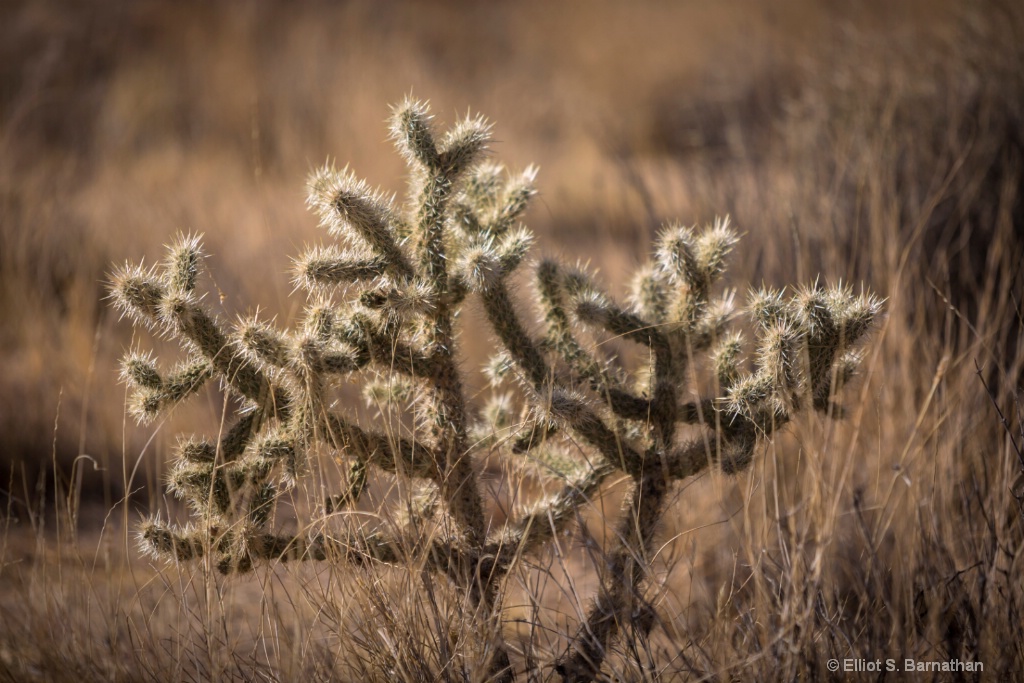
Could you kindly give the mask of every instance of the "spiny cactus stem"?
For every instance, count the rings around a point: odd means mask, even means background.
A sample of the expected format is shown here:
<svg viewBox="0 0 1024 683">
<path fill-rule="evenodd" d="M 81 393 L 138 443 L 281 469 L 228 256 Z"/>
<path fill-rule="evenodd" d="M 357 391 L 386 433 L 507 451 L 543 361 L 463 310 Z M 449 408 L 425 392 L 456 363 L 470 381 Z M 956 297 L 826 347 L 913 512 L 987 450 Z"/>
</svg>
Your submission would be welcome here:
<svg viewBox="0 0 1024 683">
<path fill-rule="evenodd" d="M 491 325 L 507 350 L 538 391 L 548 383 L 550 374 L 547 364 L 537 346 L 527 332 L 520 321 L 507 288 L 503 281 L 481 292 L 485 312 Z"/>
<path fill-rule="evenodd" d="M 387 269 L 399 277 L 409 277 L 413 276 L 413 270 L 408 262 L 404 253 L 394 237 L 395 229 L 385 218 L 375 215 L 374 211 L 364 209 L 365 219 L 351 222 L 354 229 L 379 255 Z M 342 216 L 356 208 L 339 200 L 335 203 L 335 210 Z M 379 261 L 375 259 L 359 265 L 367 269 L 366 275 L 370 276 L 370 271 L 375 271 L 379 265 Z"/>
<path fill-rule="evenodd" d="M 280 561 L 313 559 L 322 561 L 329 558 L 342 560 L 357 566 L 361 566 L 381 563 L 399 566 L 403 565 L 407 559 L 402 551 L 400 542 L 377 533 L 367 535 L 357 531 L 351 531 L 341 536 L 317 536 L 311 541 L 299 536 L 278 536 L 266 535 L 262 537 L 263 543 L 258 546 L 263 548 L 265 553 L 264 559 L 275 559 Z"/>
<path fill-rule="evenodd" d="M 413 377 L 424 379 L 433 378 L 438 372 L 436 364 L 439 359 L 436 355 L 429 356 L 414 348 L 410 345 L 396 338 L 389 338 L 375 330 L 371 330 L 368 335 L 370 339 L 369 351 L 374 362 L 381 366 L 404 374 Z"/>
<path fill-rule="evenodd" d="M 667 448 L 671 442 L 675 430 L 676 412 L 676 385 L 674 372 L 677 364 L 673 355 L 673 349 L 666 336 L 655 327 L 635 314 L 624 311 L 608 301 L 601 309 L 593 322 L 597 323 L 613 334 L 648 346 L 654 354 L 654 388 L 649 417 L 652 423 L 654 434 L 660 448 Z"/>
<path fill-rule="evenodd" d="M 569 318 L 565 310 L 560 281 L 561 275 L 559 266 L 551 261 L 542 261 L 537 268 L 538 289 L 542 305 L 546 310 L 545 319 L 548 324 L 548 342 L 559 352 L 570 367 L 589 382 L 593 390 L 605 400 L 611 410 L 621 418 L 639 420 L 650 420 L 654 411 L 652 401 L 635 396 L 621 386 L 609 373 L 605 372 L 591 354 L 586 351 L 573 336 Z"/>
<path fill-rule="evenodd" d="M 332 413 L 326 416 L 328 434 L 332 445 L 339 450 L 347 450 L 356 457 L 387 471 L 413 477 L 427 478 L 436 480 L 439 475 L 436 466 L 435 458 L 428 447 L 420 442 L 404 438 L 392 438 L 387 435 L 365 430 L 343 416 Z"/>
<path fill-rule="evenodd" d="M 265 417 L 264 411 L 258 409 L 240 417 L 221 439 L 217 453 L 218 461 L 222 463 L 233 462 L 241 456 L 258 431 Z"/>
<path fill-rule="evenodd" d="M 370 282 L 381 276 L 385 269 L 392 265 L 386 258 L 378 257 L 367 259 L 360 259 L 346 258 L 326 252 L 324 253 L 315 253 L 300 264 L 300 276 L 308 280 L 307 286 L 311 287 L 316 284 L 335 285 L 362 282 Z M 398 272 L 404 274 L 402 268 L 396 268 Z"/>
<path fill-rule="evenodd" d="M 618 470 L 608 462 L 594 464 L 582 481 L 569 482 L 555 495 L 534 511 L 526 515 L 504 533 L 489 542 L 483 552 L 496 558 L 496 566 L 506 573 L 511 566 L 516 556 L 532 551 L 562 531 L 572 521 L 576 519 L 580 507 L 596 494 L 606 479 Z"/>
<path fill-rule="evenodd" d="M 270 390 L 270 384 L 265 376 L 237 352 L 217 323 L 200 305 L 183 301 L 179 307 L 174 308 L 175 328 L 170 331 L 178 332 L 193 345 L 212 363 L 214 367 L 235 390 L 250 400 L 258 403 L 267 398 Z"/>
<path fill-rule="evenodd" d="M 569 648 L 556 663 L 556 669 L 566 681 L 592 681 L 600 668 L 611 640 L 623 624 L 630 621 L 632 613 L 643 611 L 632 609 L 633 605 L 640 597 L 646 574 L 644 568 L 648 563 L 653 549 L 654 533 L 669 489 L 668 480 L 661 471 L 651 471 L 640 477 L 630 496 L 628 506 L 629 514 L 623 516 L 618 529 L 618 546 L 608 559 L 608 567 L 599 593 L 588 614 L 586 622 L 580 626 Z M 646 620 L 636 625 L 646 632 L 653 625 L 653 621 Z"/>
<path fill-rule="evenodd" d="M 463 453 L 448 462 L 449 473 L 441 484 L 441 492 L 447 501 L 453 515 L 467 530 L 469 541 L 476 548 L 485 540 L 486 532 L 484 509 L 476 478 L 476 473 L 471 460 Z"/>
<path fill-rule="evenodd" d="M 667 368 L 671 363 L 671 350 L 665 336 L 654 326 L 635 315 L 622 310 L 616 306 L 608 305 L 602 322 L 606 330 L 610 333 L 650 347 L 655 354 L 656 362 L 663 363 Z"/>
<path fill-rule="evenodd" d="M 677 421 L 678 407 L 676 399 L 676 386 L 673 380 L 673 360 L 671 355 L 668 351 L 669 345 L 664 343 L 666 351 L 656 353 L 654 372 L 654 389 L 652 401 L 651 421 L 654 432 L 656 448 L 660 450 L 668 449 L 672 443 Z"/>
<path fill-rule="evenodd" d="M 544 421 L 535 426 L 531 429 L 520 434 L 514 441 L 511 450 L 513 454 L 520 455 L 528 452 L 544 443 L 559 433 L 558 426 L 552 422 Z"/>
<path fill-rule="evenodd" d="M 549 260 L 544 260 L 537 266 L 537 284 L 541 303 L 545 311 L 545 320 L 548 326 L 548 341 L 563 357 L 570 366 L 590 381 L 595 390 L 601 391 L 600 387 L 608 386 L 608 379 L 596 361 L 576 340 L 573 335 L 570 321 L 565 309 L 564 298 L 561 285 L 561 270 L 559 265 Z"/>
<path fill-rule="evenodd" d="M 454 342 L 451 330 L 451 320 L 447 304 L 442 302 L 438 307 L 439 311 L 433 332 L 431 365 L 434 370 L 432 387 L 428 389 L 431 401 L 435 407 L 435 452 L 444 476 L 438 481 L 442 495 L 454 517 L 469 534 L 471 543 L 478 545 L 484 541 L 484 518 L 482 501 L 476 481 L 476 475 L 469 455 L 464 394 L 460 377 L 452 355 Z"/>
<path fill-rule="evenodd" d="M 601 418 L 589 409 L 584 409 L 569 422 L 569 426 L 589 445 L 596 449 L 608 462 L 614 464 L 627 473 L 634 474 L 642 469 L 644 456 L 627 443 L 619 434 L 607 426 Z"/>
<path fill-rule="evenodd" d="M 522 326 L 504 282 L 499 282 L 482 292 L 485 311 L 490 322 L 506 349 L 526 375 L 541 400 L 549 394 L 551 387 L 548 366 L 536 345 Z M 598 450 L 609 462 L 620 464 L 622 469 L 628 471 L 642 463 L 642 456 L 629 446 L 592 411 L 584 407 L 572 416 L 557 416 L 569 422 L 571 427 L 589 444 Z"/>
<path fill-rule="evenodd" d="M 452 188 L 452 180 L 442 173 L 430 173 L 421 192 L 421 210 L 418 219 L 420 234 L 419 252 L 423 276 L 439 296 L 443 297 L 447 292 L 448 276 L 444 242 L 446 209 Z"/>
<path fill-rule="evenodd" d="M 435 411 L 435 453 L 439 459 L 437 466 L 445 472 L 438 482 L 442 495 L 454 517 L 465 529 L 474 544 L 482 543 L 484 538 L 483 507 L 472 465 L 468 457 L 464 393 L 453 357 L 454 340 L 447 265 L 444 242 L 447 208 L 453 185 L 452 171 L 433 165 L 427 171 L 427 177 L 420 194 L 420 213 L 417 221 L 420 233 L 419 253 L 422 275 L 434 292 L 438 303 L 431 316 L 432 323 L 429 333 L 433 387 L 428 389 Z M 413 119 L 409 119 L 408 125 L 415 128 Z"/>
<path fill-rule="evenodd" d="M 704 399 L 694 402 L 688 402 L 679 406 L 677 413 L 677 419 L 682 422 L 688 424 L 701 424 L 714 423 L 717 412 L 715 408 L 715 399 Z"/>
<path fill-rule="evenodd" d="M 360 530 L 347 530 L 335 535 L 317 535 L 312 540 L 294 535 L 261 535 L 256 544 L 261 559 L 288 561 L 313 559 L 318 560 L 332 559 L 346 562 L 355 566 L 365 566 L 378 563 L 396 566 L 407 566 L 412 552 L 407 546 L 406 539 L 394 538 L 380 532 L 366 533 Z M 467 563 L 467 558 L 449 538 L 439 537 L 431 540 L 423 556 L 426 562 L 425 569 L 443 576 L 450 573 L 452 564 Z"/>
</svg>

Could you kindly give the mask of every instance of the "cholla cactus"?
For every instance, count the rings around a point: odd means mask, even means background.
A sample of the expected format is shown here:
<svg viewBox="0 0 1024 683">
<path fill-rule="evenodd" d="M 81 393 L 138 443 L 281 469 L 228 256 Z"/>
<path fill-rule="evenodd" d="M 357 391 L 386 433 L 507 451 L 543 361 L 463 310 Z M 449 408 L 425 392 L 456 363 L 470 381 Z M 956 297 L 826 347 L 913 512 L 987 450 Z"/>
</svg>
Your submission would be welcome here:
<svg viewBox="0 0 1024 683">
<path fill-rule="evenodd" d="M 235 421 L 218 441 L 181 441 L 168 488 L 192 507 L 193 523 L 181 527 L 152 518 L 142 526 L 143 545 L 158 556 L 186 561 L 209 556 L 224 573 L 250 571 L 258 561 L 315 560 L 406 564 L 416 548 L 430 569 L 444 575 L 487 612 L 499 618 L 501 585 L 516 563 L 569 525 L 610 474 L 623 471 L 634 483 L 589 616 L 554 667 L 569 681 L 595 678 L 611 641 L 624 625 L 649 631 L 654 610 L 641 597 L 657 528 L 671 484 L 715 465 L 730 474 L 750 465 L 758 443 L 806 408 L 834 413 L 833 397 L 858 366 L 856 347 L 881 309 L 877 299 L 842 288 L 807 287 L 788 297 L 772 289 L 751 293 L 748 310 L 758 330 L 752 371 L 745 368 L 742 337 L 725 329 L 736 315 L 733 293 L 714 294 L 737 236 L 724 219 L 703 230 L 669 226 L 658 239 L 655 260 L 638 271 L 629 306 L 618 305 L 585 270 L 544 259 L 532 266 L 547 333 L 536 339 L 529 331 L 511 292 L 510 277 L 522 266 L 533 237 L 519 222 L 534 191 L 534 170 L 515 175 L 482 160 L 490 129 L 482 119 L 468 118 L 439 136 L 424 104 L 407 100 L 393 111 L 391 133 L 411 169 L 412 191 L 405 211 L 345 170 L 323 167 L 310 178 L 309 204 L 339 246 L 312 249 L 296 262 L 295 283 L 309 294 L 304 318 L 294 330 L 283 330 L 258 317 L 227 324 L 214 316 L 195 293 L 203 253 L 198 237 L 180 237 L 159 268 L 127 266 L 113 276 L 114 304 L 132 319 L 182 343 L 188 360 L 165 374 L 149 354 L 133 351 L 123 360 L 123 378 L 135 388 L 131 412 L 142 422 L 168 411 L 214 377 L 240 402 Z M 322 523 L 297 535 L 274 530 L 274 513 L 280 493 L 305 476 L 309 452 L 331 451 L 351 465 L 345 488 L 323 501 Z M 408 528 L 394 535 L 356 528 L 327 530 L 326 516 L 359 500 L 372 467 L 416 480 L 414 499 L 405 506 Z M 501 350 L 487 368 L 496 393 L 477 418 L 468 403 L 457 364 L 455 318 L 470 294 L 479 298 Z M 477 472 L 484 457 L 506 457 L 555 483 L 555 492 L 517 509 L 501 529 L 488 529 Z M 390 411 L 411 407 L 416 419 L 406 434 L 363 426 L 330 404 L 328 392 L 355 372 L 365 376 L 368 396 Z M 643 349 L 632 376 L 585 341 L 580 332 L 624 338 Z M 507 651 L 498 642 L 490 667 L 495 680 L 513 679 Z M 704 369 L 716 392 L 697 399 L 692 379 Z"/>
</svg>

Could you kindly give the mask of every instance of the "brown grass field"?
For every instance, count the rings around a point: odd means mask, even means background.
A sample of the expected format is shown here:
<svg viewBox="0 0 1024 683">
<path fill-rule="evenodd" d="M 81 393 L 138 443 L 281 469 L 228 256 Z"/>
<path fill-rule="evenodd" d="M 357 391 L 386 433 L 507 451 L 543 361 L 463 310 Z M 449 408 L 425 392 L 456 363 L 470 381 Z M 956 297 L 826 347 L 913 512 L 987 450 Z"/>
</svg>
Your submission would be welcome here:
<svg viewBox="0 0 1024 683">
<path fill-rule="evenodd" d="M 139 553 L 136 536 L 143 515 L 188 516 L 164 487 L 175 434 L 217 431 L 226 403 L 213 388 L 157 424 L 139 427 L 127 415 L 117 363 L 124 350 L 141 343 L 173 357 L 177 346 L 133 329 L 106 301 L 110 272 L 127 261 L 153 263 L 178 231 L 203 233 L 210 257 L 202 279 L 217 312 L 229 319 L 258 307 L 284 324 L 299 315 L 303 296 L 292 293 L 291 259 L 322 237 L 305 204 L 305 177 L 326 158 L 401 196 L 404 170 L 387 137 L 387 107 L 409 94 L 426 99 L 444 124 L 472 110 L 495 122 L 493 155 L 515 169 L 537 164 L 539 194 L 524 220 L 539 235 L 535 253 L 589 261 L 617 295 L 669 220 L 701 225 L 727 213 L 743 235 L 727 276 L 742 300 L 748 287 L 842 280 L 885 297 L 885 318 L 872 332 L 863 371 L 844 396 L 844 420 L 804 415 L 757 452 L 754 466 L 735 477 L 711 471 L 675 486 L 649 574 L 656 624 L 648 636 L 617 640 L 601 671 L 608 681 L 1024 680 L 1024 8 L 1009 0 L 633 2 L 360 2 L 4 0 L 0 13 L 0 681 L 483 681 L 488 671 L 481 627 L 440 579 L 406 568 L 356 568 L 333 562 L 271 563 L 241 577 L 223 577 L 205 563 L 167 563 Z M 619 513 L 625 483 L 616 480 L 582 511 L 585 529 L 560 538 L 508 576 L 500 623 L 519 681 L 560 680 L 552 667 L 585 612 L 597 585 L 600 552 Z M 481 367 L 492 349 L 480 312 L 472 308 L 461 323 L 460 366 L 472 396 L 483 391 Z M 983 663 L 983 673 L 885 671 L 885 660 Z M 380 474 L 361 513 L 384 518 L 395 494 Z M 485 471 L 497 521 L 514 481 Z M 882 661 L 883 672 L 829 670 L 833 660 Z M 372 420 L 355 392 L 341 398 Z"/>
</svg>

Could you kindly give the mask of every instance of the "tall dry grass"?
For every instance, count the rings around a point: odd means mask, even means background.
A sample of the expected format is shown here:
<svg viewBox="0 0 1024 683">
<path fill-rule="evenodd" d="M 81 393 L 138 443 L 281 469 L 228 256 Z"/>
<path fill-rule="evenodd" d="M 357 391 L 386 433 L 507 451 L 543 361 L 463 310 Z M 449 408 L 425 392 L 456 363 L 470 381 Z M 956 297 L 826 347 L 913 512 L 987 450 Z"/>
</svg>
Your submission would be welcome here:
<svg viewBox="0 0 1024 683">
<path fill-rule="evenodd" d="M 396 192 L 400 169 L 385 147 L 381 107 L 412 90 L 450 121 L 470 106 L 498 121 L 499 155 L 513 166 L 540 164 L 541 201 L 527 217 L 545 249 L 577 256 L 583 243 L 612 286 L 648 251 L 652 233 L 665 218 L 698 222 L 727 211 L 746 234 L 731 281 L 779 285 L 825 275 L 867 285 L 888 297 L 887 313 L 844 421 L 798 421 L 738 479 L 711 474 L 677 488 L 653 570 L 658 623 L 649 639 L 629 639 L 604 665 L 609 678 L 778 680 L 842 678 L 825 669 L 828 658 L 981 661 L 990 680 L 1024 679 L 1021 620 L 1022 324 L 1024 17 L 1013 3 L 867 3 L 850 8 L 793 0 L 772 6 L 736 1 L 710 7 L 586 5 L 389 5 L 165 4 L 9 3 L 0 12 L 0 430 L 4 469 L 0 575 L 0 675 L 10 680 L 477 679 L 488 642 L 449 590 L 418 572 L 319 565 L 265 568 L 251 578 L 224 580 L 206 566 L 164 566 L 137 555 L 134 534 L 140 510 L 179 514 L 163 493 L 162 478 L 172 434 L 215 426 L 223 405 L 215 394 L 152 431 L 126 424 L 115 359 L 132 340 L 101 299 L 110 263 L 150 256 L 179 229 L 204 231 L 213 257 L 213 288 L 227 316 L 257 305 L 287 321 L 297 310 L 287 279 L 288 258 L 317 237 L 302 204 L 302 180 L 327 154 Z M 582 515 L 587 524 L 511 577 L 503 630 L 523 680 L 546 680 L 597 585 L 597 560 L 622 492 L 614 485 Z M 473 335 L 463 335 L 468 383 L 487 350 Z M 957 676 L 918 674 L 913 680 L 952 680 Z"/>
</svg>

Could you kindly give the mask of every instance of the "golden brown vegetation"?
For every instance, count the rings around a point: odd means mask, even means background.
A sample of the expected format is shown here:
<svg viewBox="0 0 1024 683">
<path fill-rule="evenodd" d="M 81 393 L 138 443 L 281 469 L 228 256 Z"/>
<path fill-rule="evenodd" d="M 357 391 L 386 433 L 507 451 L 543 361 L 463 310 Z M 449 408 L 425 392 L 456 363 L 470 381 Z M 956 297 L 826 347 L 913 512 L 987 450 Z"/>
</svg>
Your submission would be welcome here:
<svg viewBox="0 0 1024 683">
<path fill-rule="evenodd" d="M 182 518 L 183 511 L 162 492 L 174 432 L 216 433 L 225 407 L 215 390 L 153 429 L 127 425 L 115 362 L 131 340 L 101 301 L 109 262 L 151 255 L 180 230 L 203 231 L 216 264 L 207 300 L 231 318 L 258 301 L 282 321 L 295 320 L 301 302 L 289 297 L 289 257 L 319 238 L 302 205 L 302 179 L 326 154 L 349 163 L 372 182 L 401 192 L 399 163 L 380 151 L 387 133 L 380 111 L 412 90 L 450 123 L 470 106 L 495 118 L 498 155 L 514 168 L 539 163 L 541 196 L 527 217 L 544 252 L 589 257 L 618 294 L 666 218 L 703 223 L 726 211 L 746 234 L 731 269 L 735 282 L 775 285 L 812 280 L 819 273 L 866 285 L 887 298 L 887 312 L 843 421 L 799 419 L 738 478 L 709 473 L 671 492 L 648 592 L 657 618 L 649 637 L 624 638 L 603 664 L 610 678 L 675 677 L 778 680 L 829 678 L 828 658 L 979 660 L 993 679 L 1021 678 L 1024 653 L 1019 633 L 1022 575 L 1020 416 L 1024 126 L 1024 18 L 1013 3 L 990 2 L 965 8 L 933 3 L 869 3 L 854 10 L 794 0 L 774 5 L 734 1 L 709 7 L 536 5 L 322 6 L 139 3 L 115 10 L 98 4 L 15 2 L 0 8 L 0 350 L 0 421 L 5 467 L 0 565 L 0 675 L 12 679 L 481 679 L 489 645 L 459 598 L 426 573 L 384 568 L 358 572 L 337 565 L 269 567 L 246 579 L 222 579 L 212 566 L 164 566 L 137 555 L 134 532 L 142 513 Z M 522 679 L 546 680 L 597 590 L 601 552 L 611 546 L 624 485 L 611 481 L 584 513 L 581 528 L 511 575 L 501 629 Z M 476 369 L 490 353 L 477 310 L 460 321 L 464 379 L 473 394 L 484 385 Z M 481 481 L 503 500 L 520 494 L 508 473 L 488 470 Z M 359 509 L 369 517 L 394 493 L 381 477 Z M 502 506 L 486 513 L 500 524 Z"/>
</svg>

